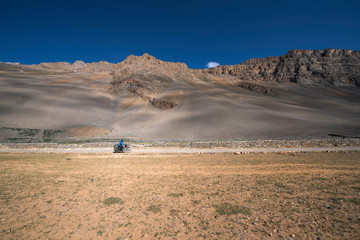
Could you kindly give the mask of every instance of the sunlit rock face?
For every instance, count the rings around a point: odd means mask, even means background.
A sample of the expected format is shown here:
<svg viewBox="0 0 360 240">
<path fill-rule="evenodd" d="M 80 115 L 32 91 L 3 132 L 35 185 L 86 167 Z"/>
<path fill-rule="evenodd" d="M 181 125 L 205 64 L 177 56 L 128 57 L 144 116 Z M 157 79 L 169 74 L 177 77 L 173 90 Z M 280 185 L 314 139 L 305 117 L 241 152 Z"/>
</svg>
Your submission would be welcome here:
<svg viewBox="0 0 360 240">
<path fill-rule="evenodd" d="M 162 61 L 146 53 L 142 56 L 137 56 L 131 55 L 127 57 L 124 61 L 119 63 L 115 65 L 113 69 L 112 74 L 115 78 L 125 78 L 131 75 L 136 74 L 146 74 L 157 75 L 167 77 L 174 79 L 178 79 L 185 78 L 191 74 L 186 64 L 184 63 L 178 63 Z"/>
<path fill-rule="evenodd" d="M 166 95 L 161 98 L 153 97 L 158 93 L 170 85 L 174 81 L 191 78 L 192 74 L 185 63 L 178 63 L 161 61 L 146 53 L 142 56 L 136 56 L 132 55 L 128 57 L 122 62 L 115 65 L 111 73 L 113 76 L 112 87 L 113 91 L 120 93 L 126 91 L 150 103 L 155 107 L 161 109 L 170 109 L 175 107 L 179 104 L 172 95 Z"/>
<path fill-rule="evenodd" d="M 337 86 L 360 86 L 360 51 L 336 49 L 326 49 L 324 50 L 290 50 L 287 54 L 280 57 L 271 57 L 256 59 L 251 59 L 241 64 L 226 66 L 220 66 L 207 70 L 210 73 L 218 75 L 221 74 L 227 74 L 235 76 L 242 80 L 257 81 L 296 82 L 300 84 L 330 85 Z"/>
</svg>

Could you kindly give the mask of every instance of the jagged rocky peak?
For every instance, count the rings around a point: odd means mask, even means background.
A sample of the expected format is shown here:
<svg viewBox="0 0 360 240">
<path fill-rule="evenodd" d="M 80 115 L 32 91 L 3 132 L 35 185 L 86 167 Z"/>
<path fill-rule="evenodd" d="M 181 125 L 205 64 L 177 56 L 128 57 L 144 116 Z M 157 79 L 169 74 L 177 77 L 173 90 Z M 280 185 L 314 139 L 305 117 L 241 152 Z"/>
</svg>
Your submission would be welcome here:
<svg viewBox="0 0 360 240">
<path fill-rule="evenodd" d="M 138 74 L 148 74 L 166 76 L 175 79 L 180 79 L 185 77 L 191 73 L 185 63 L 178 63 L 162 61 L 146 53 L 141 56 L 137 56 L 131 55 L 127 57 L 124 61 L 117 64 L 114 67 L 112 74 L 114 77 L 123 78 L 131 75 Z"/>
<path fill-rule="evenodd" d="M 145 102 L 147 102 L 159 109 L 170 109 L 176 107 L 180 102 L 169 93 L 164 93 L 162 97 L 159 98 L 155 95 L 165 89 L 174 81 L 184 79 L 192 76 L 192 72 L 188 68 L 186 64 L 182 63 L 167 62 L 159 60 L 146 53 L 142 56 L 136 56 L 132 55 L 127 57 L 124 61 L 115 65 L 111 74 L 113 75 L 113 80 L 111 83 L 111 89 L 115 92 L 121 94 L 130 94 L 141 99 Z"/>
<path fill-rule="evenodd" d="M 280 61 L 280 57 L 276 56 L 269 56 L 271 57 L 261 58 L 252 58 L 242 63 L 241 65 L 245 65 L 258 64 L 265 63 L 263 62 L 270 63 L 278 63 Z"/>
<path fill-rule="evenodd" d="M 126 63 L 131 64 L 135 62 L 135 63 L 145 61 L 160 61 L 158 60 L 154 57 L 150 55 L 147 53 L 143 54 L 142 56 L 130 55 L 123 61 Z"/>
<path fill-rule="evenodd" d="M 360 57 L 360 51 L 355 51 L 347 49 L 334 49 L 314 50 L 298 50 L 294 49 L 289 51 L 288 52 L 285 56 L 290 57 L 296 57 L 294 58 L 301 57 L 344 57 L 348 56 L 349 57 Z"/>
<path fill-rule="evenodd" d="M 302 84 L 328 85 L 339 86 L 360 86 L 360 51 L 356 51 L 343 49 L 327 49 L 323 50 L 291 50 L 286 54 L 280 57 L 272 57 L 255 59 L 251 59 L 238 65 L 220 66 L 208 70 L 209 73 L 216 74 L 227 74 L 235 76 L 242 80 L 257 81 L 296 82 Z"/>
<path fill-rule="evenodd" d="M 296 82 L 302 84 L 328 85 L 339 86 L 360 86 L 360 52 L 358 51 L 339 49 L 327 49 L 323 50 L 290 50 L 286 55 L 282 56 L 276 70 L 276 79 L 279 81 L 287 81 Z"/>
<path fill-rule="evenodd" d="M 276 68 L 280 61 L 280 57 L 268 57 L 266 58 L 250 59 L 246 61 L 241 64 L 233 65 L 218 66 L 207 70 L 209 73 L 217 75 L 222 74 L 227 74 L 235 76 L 242 80 L 253 81 L 264 81 L 266 80 L 271 81 L 275 81 L 275 74 Z"/>
</svg>

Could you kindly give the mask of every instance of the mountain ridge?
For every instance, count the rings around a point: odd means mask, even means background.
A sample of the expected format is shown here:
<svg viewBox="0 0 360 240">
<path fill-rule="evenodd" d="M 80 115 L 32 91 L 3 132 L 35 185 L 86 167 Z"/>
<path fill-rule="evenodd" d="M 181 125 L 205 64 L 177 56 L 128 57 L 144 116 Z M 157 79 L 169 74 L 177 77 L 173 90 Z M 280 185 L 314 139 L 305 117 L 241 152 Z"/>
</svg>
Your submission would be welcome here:
<svg viewBox="0 0 360 240">
<path fill-rule="evenodd" d="M 213 75 L 230 75 L 243 80 L 254 82 L 262 81 L 285 82 L 294 82 L 303 85 L 320 85 L 343 86 L 360 86 L 360 51 L 356 51 L 347 49 L 302 50 L 291 49 L 283 56 L 272 56 L 264 58 L 253 58 L 239 64 L 231 65 L 220 65 L 216 67 L 208 69 L 189 69 L 185 63 L 162 61 L 146 53 L 141 56 L 130 55 L 123 61 L 115 64 L 104 61 L 88 63 L 78 60 L 72 64 L 67 62 L 43 63 L 36 65 L 29 65 L 0 63 L 0 69 L 11 71 L 57 71 L 80 72 L 96 73 L 97 72 L 109 72 L 114 76 L 114 80 L 136 74 L 150 74 L 173 78 L 190 78 L 195 73 L 209 73 Z"/>
</svg>

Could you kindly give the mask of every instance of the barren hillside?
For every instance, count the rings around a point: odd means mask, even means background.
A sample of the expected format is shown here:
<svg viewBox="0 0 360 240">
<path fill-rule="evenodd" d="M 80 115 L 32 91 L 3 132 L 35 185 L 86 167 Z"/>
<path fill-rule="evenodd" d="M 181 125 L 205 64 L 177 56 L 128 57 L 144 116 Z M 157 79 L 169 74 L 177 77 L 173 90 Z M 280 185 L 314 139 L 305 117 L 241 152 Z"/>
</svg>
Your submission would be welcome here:
<svg viewBox="0 0 360 240">
<path fill-rule="evenodd" d="M 360 54 L 355 50 L 293 50 L 284 56 L 250 60 L 238 65 L 217 67 L 212 69 L 196 70 L 190 69 L 183 63 L 164 62 L 146 54 L 140 57 L 130 56 L 121 63 L 113 64 L 105 62 L 89 63 L 78 61 L 74 63 L 45 63 L 38 65 L 28 65 L 0 64 L 0 123 L 2 139 L 19 137 L 8 129 L 14 128 L 45 129 L 63 131 L 61 137 L 88 137 L 125 138 L 147 140 L 222 140 L 327 138 L 329 133 L 350 136 L 360 136 L 360 90 L 359 86 L 360 72 Z"/>
</svg>

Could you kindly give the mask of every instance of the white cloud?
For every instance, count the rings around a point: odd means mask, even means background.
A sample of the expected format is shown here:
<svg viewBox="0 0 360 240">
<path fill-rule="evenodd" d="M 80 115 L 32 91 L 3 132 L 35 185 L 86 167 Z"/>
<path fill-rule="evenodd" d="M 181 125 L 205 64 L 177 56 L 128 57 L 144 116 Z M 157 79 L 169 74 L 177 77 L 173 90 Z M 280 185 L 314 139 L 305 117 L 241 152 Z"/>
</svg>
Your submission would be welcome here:
<svg viewBox="0 0 360 240">
<path fill-rule="evenodd" d="M 221 65 L 217 62 L 208 62 L 206 65 L 207 68 L 213 68 L 219 65 Z"/>
</svg>

